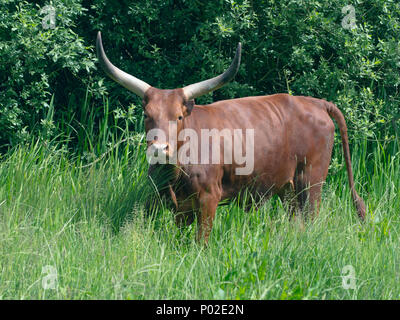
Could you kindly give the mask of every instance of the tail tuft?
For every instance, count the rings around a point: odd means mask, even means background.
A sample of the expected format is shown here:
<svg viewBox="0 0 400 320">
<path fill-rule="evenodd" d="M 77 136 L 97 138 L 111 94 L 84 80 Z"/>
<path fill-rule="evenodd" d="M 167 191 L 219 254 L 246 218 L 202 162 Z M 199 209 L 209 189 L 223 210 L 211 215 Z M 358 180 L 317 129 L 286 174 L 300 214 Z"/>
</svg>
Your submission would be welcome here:
<svg viewBox="0 0 400 320">
<path fill-rule="evenodd" d="M 363 221 L 365 220 L 366 212 L 366 206 L 363 200 L 358 194 L 354 201 L 355 203 L 356 208 L 359 218 Z"/>
</svg>

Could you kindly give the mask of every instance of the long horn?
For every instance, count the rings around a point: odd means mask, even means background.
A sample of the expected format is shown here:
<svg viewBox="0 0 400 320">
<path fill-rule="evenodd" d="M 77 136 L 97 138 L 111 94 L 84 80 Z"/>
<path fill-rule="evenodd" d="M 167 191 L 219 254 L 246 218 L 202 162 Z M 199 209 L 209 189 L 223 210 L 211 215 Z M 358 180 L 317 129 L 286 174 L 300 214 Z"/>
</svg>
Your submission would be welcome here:
<svg viewBox="0 0 400 320">
<path fill-rule="evenodd" d="M 100 63 L 106 74 L 115 81 L 134 93 L 143 98 L 145 93 L 151 86 L 143 81 L 123 71 L 116 67 L 110 62 L 105 53 L 103 47 L 102 43 L 101 32 L 99 31 L 97 35 L 96 47 L 97 51 L 97 56 Z"/>
<path fill-rule="evenodd" d="M 197 83 L 187 86 L 183 88 L 185 96 L 188 100 L 190 100 L 215 90 L 221 87 L 233 79 L 239 69 L 241 57 L 241 43 L 239 42 L 236 52 L 235 56 L 229 68 L 222 74 L 216 77 Z"/>
</svg>

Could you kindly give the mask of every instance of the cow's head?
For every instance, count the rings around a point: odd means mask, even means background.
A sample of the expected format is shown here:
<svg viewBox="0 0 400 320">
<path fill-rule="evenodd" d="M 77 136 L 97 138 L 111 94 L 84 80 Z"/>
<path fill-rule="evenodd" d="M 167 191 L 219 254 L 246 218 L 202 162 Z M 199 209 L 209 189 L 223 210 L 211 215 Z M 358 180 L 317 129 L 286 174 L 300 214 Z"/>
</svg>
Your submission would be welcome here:
<svg viewBox="0 0 400 320">
<path fill-rule="evenodd" d="M 154 138 L 148 141 L 148 148 L 152 148 L 163 153 L 168 157 L 174 152 L 173 147 L 169 142 L 170 128 L 170 121 L 176 122 L 177 135 L 182 130 L 184 117 L 189 116 L 194 106 L 194 99 L 217 89 L 221 87 L 233 79 L 239 68 L 241 55 L 241 45 L 239 42 L 234 59 L 230 67 L 222 74 L 216 77 L 178 89 L 168 90 L 161 90 L 153 87 L 141 80 L 131 75 L 126 73 L 113 65 L 108 59 L 104 51 L 101 38 L 101 33 L 98 32 L 96 45 L 97 49 L 97 55 L 100 63 L 107 75 L 115 81 L 142 98 L 145 118 L 145 125 L 146 133 L 159 131 L 163 134 L 154 134 Z"/>
</svg>

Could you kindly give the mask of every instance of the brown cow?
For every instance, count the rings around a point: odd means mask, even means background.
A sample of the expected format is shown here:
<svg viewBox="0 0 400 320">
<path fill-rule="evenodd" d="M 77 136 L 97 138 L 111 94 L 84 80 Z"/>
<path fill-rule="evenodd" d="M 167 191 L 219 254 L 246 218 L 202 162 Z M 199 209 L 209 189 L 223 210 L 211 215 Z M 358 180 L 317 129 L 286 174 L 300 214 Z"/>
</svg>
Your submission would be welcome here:
<svg viewBox="0 0 400 320">
<path fill-rule="evenodd" d="M 219 88 L 234 77 L 240 65 L 241 45 L 239 44 L 235 57 L 230 67 L 220 76 L 179 89 L 169 90 L 162 90 L 155 88 L 113 66 L 104 53 L 100 31 L 97 37 L 97 56 L 104 70 L 112 79 L 143 98 L 146 134 L 155 128 L 163 130 L 165 134 L 162 141 L 156 136 L 148 144 L 148 148 L 153 148 L 170 158 L 183 147 L 184 141 L 171 140 L 168 126 L 170 121 L 176 124 L 177 136 L 183 129 L 190 129 L 199 134 L 204 129 L 239 130 L 254 129 L 253 153 L 254 157 L 253 169 L 250 174 L 238 175 L 236 169 L 244 167 L 235 160 L 228 164 L 221 160 L 217 163 L 204 163 L 200 161 L 200 154 L 194 157 L 199 162 L 180 163 L 178 158 L 177 165 L 165 164 L 150 166 L 150 172 L 157 167 L 172 169 L 172 177 L 166 181 L 168 192 L 176 207 L 176 221 L 179 225 L 192 223 L 197 214 L 198 227 L 197 240 L 203 239 L 207 243 L 218 203 L 222 200 L 237 196 L 242 189 L 248 188 L 253 195 L 264 196 L 277 194 L 282 198 L 287 190 L 293 189 L 297 195 L 297 205 L 304 210 L 307 202 L 309 212 L 318 211 L 321 198 L 321 187 L 327 176 L 333 145 L 335 128 L 331 117 L 335 119 L 339 127 L 352 197 L 360 218 L 365 219 L 365 204 L 355 190 L 351 164 L 346 124 L 343 115 L 335 105 L 322 99 L 284 94 L 241 98 L 216 102 L 207 106 L 195 105 L 193 99 Z M 226 145 L 219 138 L 218 144 L 222 156 L 235 152 L 234 148 L 238 148 L 238 144 Z M 240 139 L 239 147 L 244 147 L 248 142 Z M 212 148 L 212 142 L 206 151 Z"/>
</svg>

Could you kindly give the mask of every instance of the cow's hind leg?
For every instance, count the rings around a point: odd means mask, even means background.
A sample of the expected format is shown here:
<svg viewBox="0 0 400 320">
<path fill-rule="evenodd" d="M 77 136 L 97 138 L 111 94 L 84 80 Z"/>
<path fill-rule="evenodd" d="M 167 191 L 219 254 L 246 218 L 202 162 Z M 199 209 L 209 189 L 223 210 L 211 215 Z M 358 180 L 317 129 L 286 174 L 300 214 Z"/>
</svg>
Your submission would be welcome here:
<svg viewBox="0 0 400 320">
<path fill-rule="evenodd" d="M 307 165 L 301 164 L 299 165 L 295 176 L 294 183 L 300 210 L 302 211 L 306 218 L 309 214 L 313 217 L 318 215 L 321 200 L 321 196 L 322 186 L 326 178 L 328 170 L 329 161 L 321 161 L 322 159 L 318 159 L 319 161 L 315 161 L 305 164 Z"/>
</svg>

